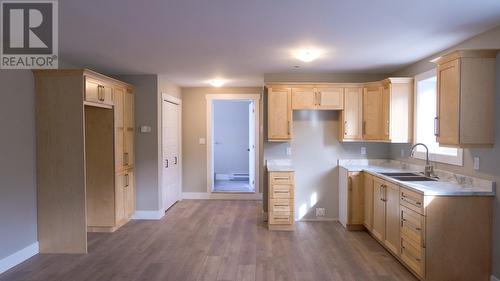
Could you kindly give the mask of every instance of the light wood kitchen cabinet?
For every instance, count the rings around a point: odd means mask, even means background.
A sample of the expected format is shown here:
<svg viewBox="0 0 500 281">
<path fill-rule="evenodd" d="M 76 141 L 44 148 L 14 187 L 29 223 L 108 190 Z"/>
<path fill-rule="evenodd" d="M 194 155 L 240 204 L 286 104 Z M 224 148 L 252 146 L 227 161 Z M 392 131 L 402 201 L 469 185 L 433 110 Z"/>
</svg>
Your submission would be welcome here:
<svg viewBox="0 0 500 281">
<path fill-rule="evenodd" d="M 364 205 L 363 182 L 363 174 L 360 172 L 350 172 L 348 178 L 348 191 L 347 196 L 348 206 L 347 229 L 362 229 L 363 222 L 364 216 Z"/>
<path fill-rule="evenodd" d="M 363 224 L 367 230 L 371 231 L 372 230 L 373 222 L 373 203 L 374 187 L 374 183 L 373 176 L 367 173 L 363 173 L 363 181 L 364 191 L 363 189 L 364 197 L 364 211 Z"/>
<path fill-rule="evenodd" d="M 413 116 L 414 86 L 414 79 L 401 77 L 402 78 L 388 78 L 383 81 L 382 103 L 383 107 L 382 123 L 383 129 L 383 139 L 393 143 L 411 143 L 413 140 Z"/>
<path fill-rule="evenodd" d="M 86 76 L 85 79 L 85 100 L 89 102 L 102 103 L 102 104 L 113 105 L 113 90 L 111 86 L 106 84 L 102 81 L 97 80 Z"/>
<path fill-rule="evenodd" d="M 440 145 L 456 147 L 470 147 L 493 146 L 494 140 L 495 106 L 495 84 L 496 50 L 463 50 L 453 52 L 434 60 L 437 64 L 437 112 L 435 134 Z"/>
<path fill-rule="evenodd" d="M 384 241 L 385 237 L 386 225 L 385 188 L 384 181 L 380 179 L 375 177 L 373 181 L 373 224 L 371 234 L 380 241 Z"/>
<path fill-rule="evenodd" d="M 125 173 L 124 178 L 124 203 L 125 215 L 127 220 L 131 219 L 134 213 L 135 209 L 135 181 L 134 172 L 133 170 L 129 170 Z"/>
<path fill-rule="evenodd" d="M 350 172 L 346 169 L 341 167 L 339 171 L 339 221 L 347 230 L 364 230 L 364 196 L 363 173 L 359 172 Z"/>
<path fill-rule="evenodd" d="M 292 123 L 291 92 L 291 88 L 279 87 L 270 87 L 267 94 L 268 98 L 268 117 L 268 141 L 287 141 L 291 139 L 292 133 Z"/>
<path fill-rule="evenodd" d="M 321 86 L 316 88 L 317 96 L 317 109 L 324 110 L 342 110 L 344 107 L 344 88 L 340 87 L 325 86 Z"/>
<path fill-rule="evenodd" d="M 346 141 L 359 141 L 363 139 L 363 89 L 359 87 L 352 88 L 345 88 L 344 97 L 344 110 L 340 113 L 339 128 L 339 140 Z"/>
<path fill-rule="evenodd" d="M 384 104 L 382 86 L 376 86 L 372 87 L 365 87 L 363 94 L 363 140 L 384 140 L 384 118 L 383 114 L 384 110 Z"/>
<path fill-rule="evenodd" d="M 37 99 L 36 105 L 37 153 L 37 187 L 38 237 L 41 253 L 87 253 L 87 231 L 112 232 L 128 220 L 135 207 L 131 203 L 135 197 L 133 189 L 126 195 L 120 188 L 121 178 L 117 176 L 122 162 L 117 151 L 122 151 L 123 120 L 122 116 L 128 111 L 122 106 L 123 101 L 121 93 L 126 91 L 132 94 L 132 86 L 87 69 L 77 69 L 65 70 L 34 70 Z M 118 97 L 116 106 L 114 102 L 115 89 Z M 133 122 L 133 114 L 129 121 Z M 133 186 L 133 178 L 129 179 Z"/>
<path fill-rule="evenodd" d="M 400 198 L 399 186 L 385 181 L 384 185 L 385 193 L 384 197 L 385 201 L 386 215 L 386 228 L 384 242 L 385 246 L 395 255 L 398 256 L 400 252 L 400 202 L 399 198 Z"/>
<path fill-rule="evenodd" d="M 313 87 L 302 87 L 298 88 L 291 88 L 292 94 L 291 98 L 292 102 L 292 109 L 295 110 L 309 110 L 316 109 L 317 105 L 317 93 L 315 88 Z"/>
<path fill-rule="evenodd" d="M 310 86 L 296 87 L 292 88 L 292 110 L 343 110 L 344 88 L 340 87 L 334 87 L 324 85 L 326 86 Z"/>
<path fill-rule="evenodd" d="M 126 91 L 124 95 L 124 157 L 124 164 L 127 169 L 134 167 L 135 159 L 134 146 L 135 124 L 134 119 L 135 121 L 134 114 L 134 96 L 132 92 Z"/>
<path fill-rule="evenodd" d="M 268 195 L 268 226 L 269 230 L 284 230 L 286 231 L 293 230 L 294 224 L 294 172 L 269 172 L 268 177 L 269 178 L 268 183 L 269 190 Z"/>
<path fill-rule="evenodd" d="M 124 160 L 125 146 L 124 137 L 125 139 L 124 126 L 124 89 L 120 87 L 114 88 L 114 112 L 115 144 L 115 171 L 118 172 L 125 168 Z"/>
</svg>

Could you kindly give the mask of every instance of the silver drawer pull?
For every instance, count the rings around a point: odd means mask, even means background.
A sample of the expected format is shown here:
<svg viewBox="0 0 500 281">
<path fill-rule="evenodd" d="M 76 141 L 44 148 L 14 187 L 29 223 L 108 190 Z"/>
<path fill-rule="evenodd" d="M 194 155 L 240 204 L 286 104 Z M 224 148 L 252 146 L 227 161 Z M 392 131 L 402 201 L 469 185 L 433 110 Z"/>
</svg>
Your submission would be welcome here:
<svg viewBox="0 0 500 281">
<path fill-rule="evenodd" d="M 413 230 L 421 231 L 421 228 L 416 226 L 407 220 L 403 218 L 402 221 L 404 223 L 411 228 L 415 229 Z"/>
<path fill-rule="evenodd" d="M 275 180 L 289 180 L 289 177 L 274 177 Z"/>
<path fill-rule="evenodd" d="M 421 261 L 421 259 L 416 257 L 411 254 L 410 255 L 407 251 L 406 255 L 414 259 L 419 262 Z M 405 251 L 406 249 L 406 247 L 402 246 L 402 253 L 404 249 Z"/>
<path fill-rule="evenodd" d="M 289 205 L 286 205 L 276 204 L 273 206 L 278 207 L 289 207 Z"/>
<path fill-rule="evenodd" d="M 278 190 L 273 192 L 277 193 L 289 193 L 289 191 L 282 191 L 281 191 Z"/>
</svg>

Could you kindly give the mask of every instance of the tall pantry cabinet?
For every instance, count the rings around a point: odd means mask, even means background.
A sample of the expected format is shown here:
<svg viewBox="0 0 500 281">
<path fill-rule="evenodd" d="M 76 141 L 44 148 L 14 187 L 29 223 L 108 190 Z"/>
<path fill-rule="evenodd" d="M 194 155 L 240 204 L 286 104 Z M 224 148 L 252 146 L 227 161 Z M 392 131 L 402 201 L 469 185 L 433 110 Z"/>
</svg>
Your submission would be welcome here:
<svg viewBox="0 0 500 281">
<path fill-rule="evenodd" d="M 34 70 L 36 93 L 37 176 L 38 236 L 41 253 L 87 253 L 87 232 L 112 232 L 127 222 L 132 216 L 135 208 L 134 161 L 134 99 L 132 86 L 86 69 L 73 70 Z"/>
</svg>

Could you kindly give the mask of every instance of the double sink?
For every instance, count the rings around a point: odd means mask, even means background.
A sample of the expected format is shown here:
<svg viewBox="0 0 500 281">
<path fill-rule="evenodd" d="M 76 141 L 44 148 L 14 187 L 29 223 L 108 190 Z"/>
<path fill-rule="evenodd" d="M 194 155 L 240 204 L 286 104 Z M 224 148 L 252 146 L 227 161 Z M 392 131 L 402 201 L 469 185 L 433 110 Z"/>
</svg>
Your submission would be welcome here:
<svg viewBox="0 0 500 281">
<path fill-rule="evenodd" d="M 396 172 L 392 173 L 379 173 L 381 174 L 389 177 L 393 179 L 405 182 L 408 181 L 436 181 L 439 179 L 424 176 L 423 174 L 411 172 Z"/>
</svg>

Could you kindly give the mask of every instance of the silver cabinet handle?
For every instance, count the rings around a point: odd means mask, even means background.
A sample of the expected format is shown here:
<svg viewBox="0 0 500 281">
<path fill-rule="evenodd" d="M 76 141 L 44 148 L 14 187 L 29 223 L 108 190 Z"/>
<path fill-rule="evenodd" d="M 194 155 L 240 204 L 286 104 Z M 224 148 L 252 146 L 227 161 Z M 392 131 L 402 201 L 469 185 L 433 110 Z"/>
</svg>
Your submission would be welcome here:
<svg viewBox="0 0 500 281">
<path fill-rule="evenodd" d="M 440 118 L 436 117 L 434 119 L 434 135 L 437 137 L 439 137 L 439 119 Z"/>
<path fill-rule="evenodd" d="M 322 101 L 321 96 L 321 92 L 322 91 L 318 92 L 318 106 L 321 106 Z"/>
<path fill-rule="evenodd" d="M 129 185 L 129 174 L 126 174 L 125 177 L 125 187 L 128 187 Z"/>
<path fill-rule="evenodd" d="M 165 159 L 165 168 L 168 168 L 169 167 L 169 163 L 168 159 Z"/>
<path fill-rule="evenodd" d="M 347 128 L 348 122 L 346 121 L 344 121 L 344 135 L 347 135 Z"/>
<path fill-rule="evenodd" d="M 124 155 L 123 159 L 124 163 L 124 165 L 128 165 L 129 163 L 129 153 L 125 152 Z"/>
<path fill-rule="evenodd" d="M 176 155 L 174 158 L 174 164 L 177 165 L 178 161 L 178 159 Z"/>
</svg>

